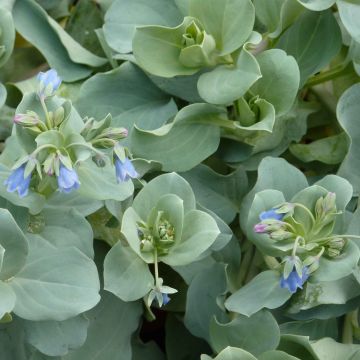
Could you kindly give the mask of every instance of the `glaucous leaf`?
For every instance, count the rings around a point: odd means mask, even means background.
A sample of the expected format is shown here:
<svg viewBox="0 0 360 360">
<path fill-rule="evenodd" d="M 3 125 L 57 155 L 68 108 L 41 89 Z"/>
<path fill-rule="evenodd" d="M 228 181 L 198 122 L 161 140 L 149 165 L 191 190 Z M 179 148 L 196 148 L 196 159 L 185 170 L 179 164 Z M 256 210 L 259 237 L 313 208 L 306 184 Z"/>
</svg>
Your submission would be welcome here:
<svg viewBox="0 0 360 360">
<path fill-rule="evenodd" d="M 53 320 L 62 321 L 75 316 L 91 308 L 97 304 L 100 298 L 98 293 L 100 286 L 97 270 L 94 262 L 78 249 L 74 247 L 62 248 L 58 249 L 37 237 L 29 243 L 29 254 L 24 268 L 14 277 L 8 283 L 12 288 L 16 295 L 16 302 L 14 310 L 15 314 L 25 319 L 34 321 L 45 320 Z"/>
<path fill-rule="evenodd" d="M 221 1 L 213 0 L 190 0 L 189 14 L 199 20 L 205 28 L 206 32 L 212 35 L 215 39 L 217 48 L 220 52 L 220 55 L 225 55 L 231 53 L 244 44 L 253 29 L 255 17 L 255 10 L 251 0 L 225 0 Z"/>
<path fill-rule="evenodd" d="M 162 170 L 167 171 L 187 171 L 198 164 L 216 151 L 220 140 L 220 130 L 216 123 L 218 119 L 222 120 L 225 114 L 224 109 L 208 104 L 192 104 L 180 110 L 172 123 L 167 124 L 153 131 L 144 131 L 135 126 L 131 136 L 131 149 L 134 155 L 141 158 L 150 159 L 160 162 L 163 166 Z"/>
<path fill-rule="evenodd" d="M 61 322 L 55 321 L 24 321 L 24 325 L 26 340 L 29 343 L 44 354 L 50 356 L 62 356 L 67 354 L 71 350 L 76 349 L 83 345 L 87 336 L 87 331 L 89 324 L 89 320 L 84 315 L 80 315 Z"/>
<path fill-rule="evenodd" d="M 115 168 L 108 163 L 102 168 L 97 167 L 90 159 L 82 163 L 76 168 L 79 178 L 81 184 L 78 190 L 79 194 L 95 200 L 108 200 L 110 199 L 120 201 L 124 200 L 132 195 L 134 187 L 131 179 L 125 182 L 117 183 L 115 173 Z"/>
<path fill-rule="evenodd" d="M 219 323 L 215 317 L 211 320 L 210 329 L 210 343 L 215 351 L 219 353 L 228 346 L 231 346 L 241 348 L 257 356 L 266 351 L 275 350 L 279 343 L 280 339 L 280 331 L 276 321 L 269 311 L 262 310 L 249 317 L 242 315 L 240 315 L 228 323 Z M 248 334 L 256 334 L 256 337 L 252 336 Z M 260 337 L 261 342 L 258 341 Z"/>
<path fill-rule="evenodd" d="M 224 264 L 216 263 L 209 268 L 197 273 L 191 282 L 187 293 L 185 317 L 184 318 L 184 323 L 187 328 L 193 335 L 201 338 L 209 342 L 210 338 L 210 323 L 213 316 L 215 316 L 222 321 L 226 322 L 228 320 L 227 316 L 217 304 L 217 298 L 226 292 L 226 276 Z"/>
<path fill-rule="evenodd" d="M 233 65 L 221 65 L 212 70 L 201 75 L 197 85 L 200 96 L 206 101 L 213 104 L 228 104 L 244 95 L 249 89 L 262 75 L 257 61 L 253 55 L 244 48 L 243 48 L 235 64 Z"/>
<path fill-rule="evenodd" d="M 16 29 L 22 36 L 36 47 L 46 58 L 50 66 L 56 69 L 60 77 L 65 81 L 75 81 L 84 78 L 91 74 L 91 69 L 85 65 L 74 62 L 66 48 L 62 43 L 58 34 L 50 24 L 48 15 L 37 3 L 30 0 L 23 1 L 16 1 L 13 10 L 13 15 Z"/>
<path fill-rule="evenodd" d="M 131 129 L 134 123 L 144 129 L 155 129 L 163 124 L 170 118 L 176 114 L 177 108 L 173 100 L 154 85 L 139 68 L 128 62 L 126 62 L 119 67 L 106 73 L 99 73 L 84 82 L 80 90 L 80 95 L 74 105 L 82 116 L 86 116 L 93 117 L 99 120 L 111 113 L 112 117 L 112 126 L 122 126 Z"/>
<path fill-rule="evenodd" d="M 230 223 L 233 219 L 238 211 L 241 200 L 247 189 L 248 180 L 245 171 L 240 167 L 230 175 L 222 175 L 217 173 L 205 165 L 201 164 L 189 171 L 181 174 L 191 185 L 196 197 L 197 202 L 208 209 L 214 212 L 227 223 Z"/>
<path fill-rule="evenodd" d="M 233 311 L 245 315 L 249 317 L 264 308 L 274 309 L 284 304 L 292 295 L 288 290 L 280 287 L 280 274 L 275 271 L 270 270 L 262 272 L 248 283 L 233 294 L 225 301 L 225 306 L 229 311 Z"/>
<path fill-rule="evenodd" d="M 340 17 L 345 27 L 350 34 L 354 39 L 355 41 L 360 42 L 360 26 L 358 20 L 360 16 L 360 5 L 357 1 L 339 0 L 336 2 L 339 11 Z"/>
<path fill-rule="evenodd" d="M 2 250 L 0 274 L 0 280 L 7 280 L 17 274 L 24 268 L 28 252 L 29 245 L 25 236 L 8 210 L 4 209 L 0 209 L 0 218 L 1 230 L 0 245 Z"/>
<path fill-rule="evenodd" d="M 272 49 L 260 53 L 256 58 L 259 64 L 262 76 L 251 88 L 251 92 L 266 100 L 274 106 L 277 116 L 283 115 L 291 109 L 295 100 L 299 88 L 300 76 L 299 69 L 296 61 L 292 56 L 288 56 L 284 51 L 277 49 Z"/>
<path fill-rule="evenodd" d="M 316 11 L 321 11 L 329 8 L 335 4 L 336 0 L 298 0 L 302 5 L 311 10 Z"/>
<path fill-rule="evenodd" d="M 105 22 L 103 28 L 105 39 L 112 49 L 120 53 L 128 53 L 132 51 L 132 41 L 136 27 L 146 25 L 175 26 L 182 22 L 182 18 L 181 13 L 172 0 L 155 0 L 150 3 L 146 0 L 115 0 L 105 14 Z"/>
<path fill-rule="evenodd" d="M 330 10 L 319 12 L 314 12 L 306 10 L 296 21 L 293 25 L 286 30 L 280 38 L 278 44 L 279 48 L 285 50 L 288 55 L 292 55 L 298 63 L 300 71 L 300 85 L 304 85 L 307 79 L 312 75 L 323 69 L 334 57 L 339 51 L 342 43 L 340 30 L 339 26 Z"/>
<path fill-rule="evenodd" d="M 182 43 L 183 39 L 183 35 L 186 31 L 186 29 L 193 19 L 187 17 L 181 24 L 175 27 L 155 26 L 145 26 L 136 28 L 135 34 L 133 40 L 133 51 L 137 64 L 146 71 L 153 75 L 169 78 L 176 76 L 187 75 L 191 75 L 200 70 L 201 66 L 188 67 L 183 65 L 180 61 L 180 54 L 183 47 Z"/>
<path fill-rule="evenodd" d="M 135 198 L 132 206 L 143 220 L 146 220 L 148 215 L 153 207 L 157 204 L 158 200 L 164 195 L 169 194 L 176 194 L 183 202 L 183 208 L 185 213 L 196 208 L 196 201 L 191 187 L 187 181 L 176 173 L 170 173 L 161 175 L 155 178 L 144 186 L 144 188 L 139 192 Z"/>
<path fill-rule="evenodd" d="M 83 346 L 76 350 L 72 351 L 63 357 L 63 360 L 98 360 L 100 355 L 102 360 L 132 360 L 131 340 L 132 335 L 138 327 L 141 314 L 142 314 L 142 307 L 140 302 L 123 302 L 112 294 L 107 292 L 102 293 L 100 303 L 93 309 L 85 314 L 90 321 L 86 340 Z"/>
<path fill-rule="evenodd" d="M 13 19 L 10 11 L 2 8 L 0 12 L 0 68 L 7 62 L 11 55 L 13 51 L 15 39 L 15 29 Z"/>
<path fill-rule="evenodd" d="M 304 162 L 320 161 L 326 164 L 338 164 L 342 162 L 346 154 L 348 149 L 347 138 L 345 133 L 340 133 L 340 134 L 316 140 L 308 144 L 291 144 L 289 148 L 290 152 L 299 159 Z"/>
<path fill-rule="evenodd" d="M 359 142 L 360 134 L 359 127 L 356 120 L 360 110 L 359 95 L 360 97 L 360 84 L 355 84 L 344 92 L 337 105 L 337 117 L 340 124 L 345 131 L 350 141 L 349 149 L 338 171 L 338 175 L 339 175 L 347 179 L 354 186 L 354 196 L 358 196 L 360 191 L 359 179 L 360 177 L 360 160 L 358 156 L 360 149 L 360 140 Z"/>
<path fill-rule="evenodd" d="M 256 360 L 256 358 L 252 355 L 246 351 L 239 348 L 232 347 L 228 347 L 225 349 L 213 359 L 216 360 Z M 206 360 L 212 358 L 206 357 L 201 357 L 201 360 Z"/>
<path fill-rule="evenodd" d="M 111 292 L 122 300 L 127 302 L 140 299 L 148 293 L 154 285 L 154 279 L 148 267 L 148 264 L 141 259 L 130 247 L 124 247 L 119 240 L 110 250 L 106 256 L 104 262 L 104 289 Z"/>
<path fill-rule="evenodd" d="M 2 319 L 6 314 L 10 314 L 13 310 L 15 305 L 16 300 L 16 296 L 10 285 L 3 281 L 0 281 L 0 292 L 1 296 L 0 303 L 0 319 Z"/>
</svg>

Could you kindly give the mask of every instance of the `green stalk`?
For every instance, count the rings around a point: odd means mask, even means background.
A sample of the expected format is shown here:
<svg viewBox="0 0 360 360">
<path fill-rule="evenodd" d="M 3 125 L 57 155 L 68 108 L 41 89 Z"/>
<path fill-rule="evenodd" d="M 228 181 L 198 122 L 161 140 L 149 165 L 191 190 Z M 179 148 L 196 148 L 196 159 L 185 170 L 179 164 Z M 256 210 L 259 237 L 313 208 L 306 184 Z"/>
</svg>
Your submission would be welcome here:
<svg viewBox="0 0 360 360">
<path fill-rule="evenodd" d="M 310 87 L 338 78 L 352 73 L 353 71 L 354 73 L 353 68 L 351 63 L 345 65 L 342 64 L 335 67 L 334 68 L 319 74 L 320 75 L 315 75 L 308 79 L 309 80 L 305 83 L 304 87 Z"/>
</svg>

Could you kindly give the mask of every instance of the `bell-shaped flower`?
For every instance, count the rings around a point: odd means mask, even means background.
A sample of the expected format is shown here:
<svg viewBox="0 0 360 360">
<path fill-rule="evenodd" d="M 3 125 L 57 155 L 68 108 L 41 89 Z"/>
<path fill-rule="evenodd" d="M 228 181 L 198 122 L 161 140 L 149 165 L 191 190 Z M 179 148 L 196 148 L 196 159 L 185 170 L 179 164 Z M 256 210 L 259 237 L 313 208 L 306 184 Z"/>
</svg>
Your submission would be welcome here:
<svg viewBox="0 0 360 360">
<path fill-rule="evenodd" d="M 79 188 L 80 184 L 77 173 L 74 169 L 70 169 L 65 166 L 61 163 L 60 162 L 59 174 L 57 178 L 58 183 L 58 187 L 61 193 L 62 192 L 67 193 L 71 192 L 71 191 Z"/>
<path fill-rule="evenodd" d="M 301 277 L 298 273 L 294 267 L 290 273 L 286 278 L 283 274 L 280 279 L 280 287 L 288 289 L 291 293 L 295 293 L 296 292 L 298 288 L 302 289 L 303 285 L 309 277 L 309 273 L 307 267 L 303 267 Z"/>
<path fill-rule="evenodd" d="M 116 176 L 118 183 L 127 181 L 131 178 L 137 178 L 139 175 L 136 171 L 131 161 L 126 156 L 123 161 L 117 156 L 115 156 L 115 164 Z"/>
<path fill-rule="evenodd" d="M 46 72 L 40 72 L 37 76 L 38 81 L 39 79 L 40 84 L 38 92 L 39 97 L 41 98 L 45 98 L 54 95 L 54 93 L 59 87 L 62 81 L 60 77 L 58 75 L 55 69 L 51 69 Z"/>
<path fill-rule="evenodd" d="M 4 185 L 7 185 L 7 190 L 8 192 L 12 192 L 17 191 L 20 197 L 25 197 L 28 193 L 31 178 L 31 174 L 25 177 L 25 170 L 26 164 L 24 163 L 19 167 L 13 170 L 8 178 L 5 180 Z"/>
</svg>

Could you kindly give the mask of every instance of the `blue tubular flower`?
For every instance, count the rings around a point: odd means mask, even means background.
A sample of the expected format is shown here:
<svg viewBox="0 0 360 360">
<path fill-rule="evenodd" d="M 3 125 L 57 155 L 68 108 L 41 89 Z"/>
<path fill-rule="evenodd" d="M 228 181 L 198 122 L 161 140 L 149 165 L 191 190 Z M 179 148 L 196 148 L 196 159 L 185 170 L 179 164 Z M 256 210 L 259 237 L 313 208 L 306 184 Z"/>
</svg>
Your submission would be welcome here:
<svg viewBox="0 0 360 360">
<path fill-rule="evenodd" d="M 171 300 L 169 296 L 167 295 L 169 294 L 163 293 L 162 292 L 163 301 L 163 305 L 167 305 L 170 301 Z"/>
<path fill-rule="evenodd" d="M 259 216 L 260 220 L 273 219 L 278 220 L 282 220 L 285 215 L 284 213 L 278 213 L 277 214 L 276 209 L 273 208 L 267 211 L 262 212 Z"/>
<path fill-rule="evenodd" d="M 305 283 L 309 276 L 308 268 L 304 267 L 302 270 L 302 274 L 301 278 L 295 269 L 295 267 L 292 271 L 286 279 L 285 279 L 283 275 L 281 276 L 280 281 L 280 287 L 283 288 L 287 288 L 291 293 L 295 293 L 299 287 L 301 290 L 304 283 Z"/>
<path fill-rule="evenodd" d="M 45 73 L 41 72 L 37 75 L 37 79 L 39 80 L 40 84 L 39 92 L 38 93 L 39 97 L 46 98 L 44 97 L 52 96 L 54 93 L 59 87 L 61 83 L 61 79 L 58 75 L 56 71 L 57 70 L 51 69 L 46 72 Z"/>
<path fill-rule="evenodd" d="M 117 155 L 115 161 L 116 177 L 118 182 L 122 182 L 127 181 L 131 178 L 137 178 L 139 175 L 136 171 L 131 161 L 126 157 L 124 161 L 122 162 Z"/>
<path fill-rule="evenodd" d="M 31 174 L 29 174 L 25 179 L 24 175 L 25 169 L 26 164 L 24 164 L 19 167 L 11 172 L 10 176 L 5 180 L 4 185 L 7 185 L 7 191 L 9 192 L 13 192 L 17 190 L 18 193 L 21 198 L 25 197 L 28 193 L 31 178 Z"/>
<path fill-rule="evenodd" d="M 59 175 L 57 179 L 60 192 L 68 193 L 72 191 L 74 189 L 78 189 L 80 185 L 80 184 L 77 173 L 74 169 L 69 169 L 65 166 L 62 164 L 60 164 Z"/>
</svg>

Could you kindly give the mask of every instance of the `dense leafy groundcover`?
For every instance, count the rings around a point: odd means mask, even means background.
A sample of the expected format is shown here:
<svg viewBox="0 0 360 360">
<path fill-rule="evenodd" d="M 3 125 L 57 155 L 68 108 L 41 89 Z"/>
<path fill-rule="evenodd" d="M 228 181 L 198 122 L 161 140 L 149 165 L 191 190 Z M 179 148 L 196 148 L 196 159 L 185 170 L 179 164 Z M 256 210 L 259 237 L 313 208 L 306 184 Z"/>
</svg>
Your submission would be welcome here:
<svg viewBox="0 0 360 360">
<path fill-rule="evenodd" d="M 360 209 L 358 205 L 360 186 L 360 1 L 354 0 L 0 0 L 0 358 L 8 360 L 143 360 L 213 360 L 360 360 Z"/>
</svg>

